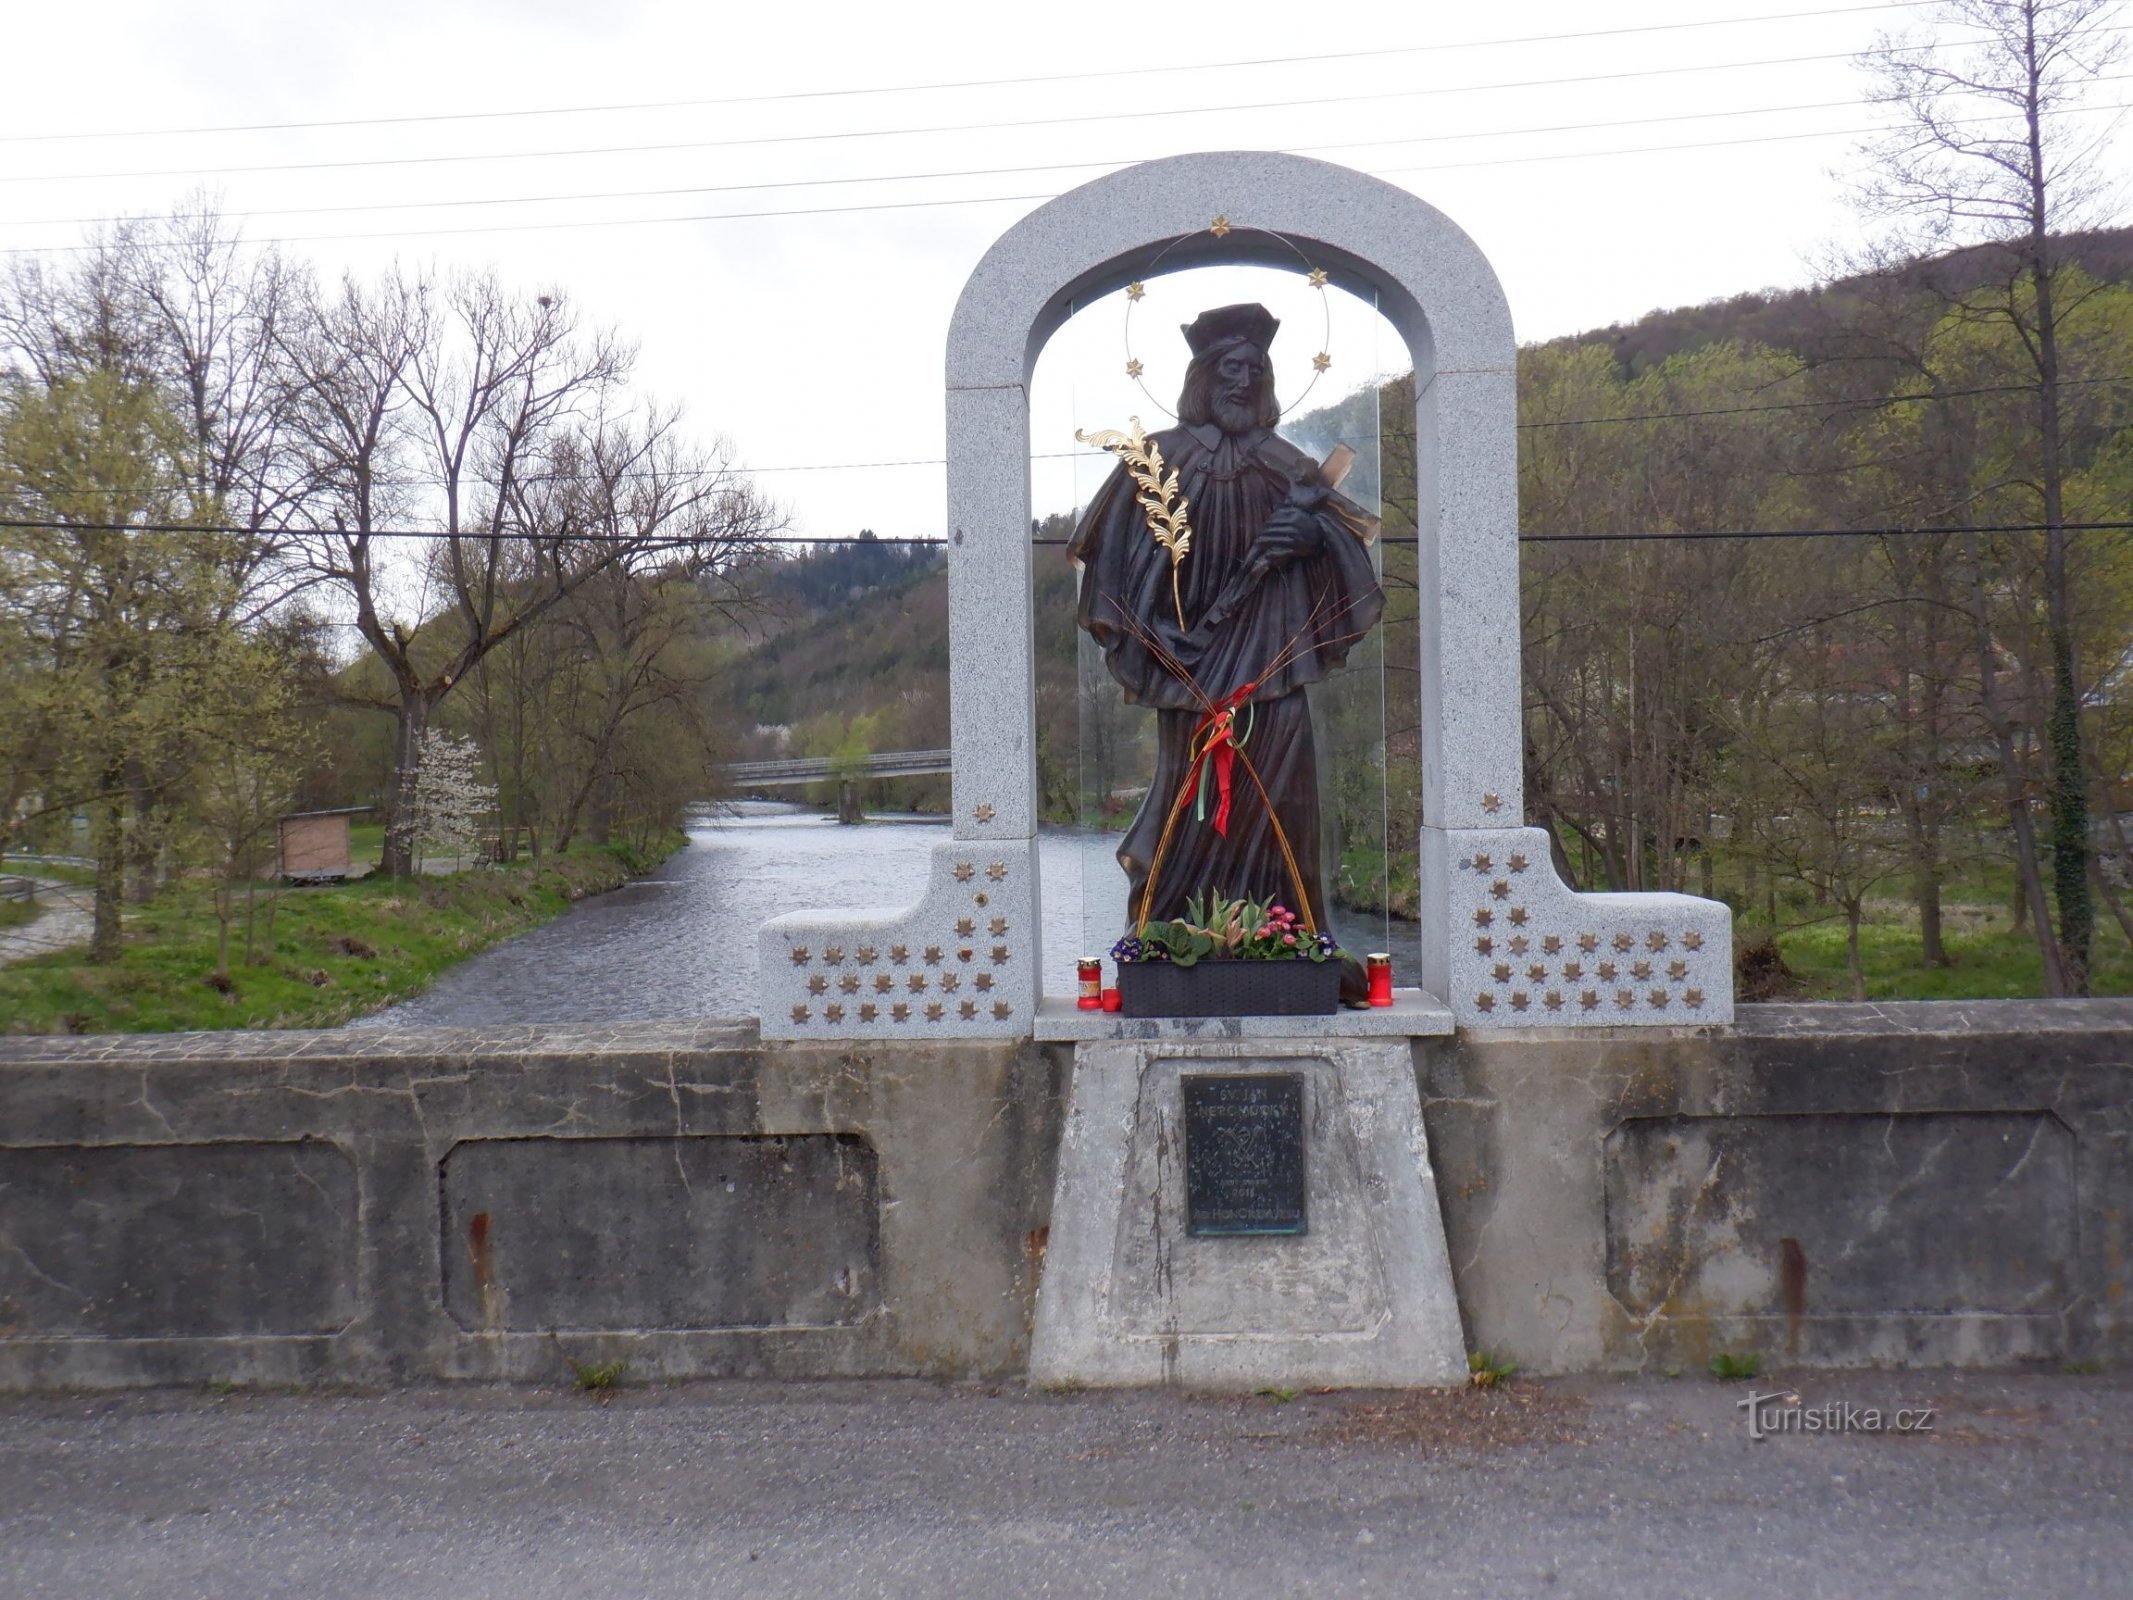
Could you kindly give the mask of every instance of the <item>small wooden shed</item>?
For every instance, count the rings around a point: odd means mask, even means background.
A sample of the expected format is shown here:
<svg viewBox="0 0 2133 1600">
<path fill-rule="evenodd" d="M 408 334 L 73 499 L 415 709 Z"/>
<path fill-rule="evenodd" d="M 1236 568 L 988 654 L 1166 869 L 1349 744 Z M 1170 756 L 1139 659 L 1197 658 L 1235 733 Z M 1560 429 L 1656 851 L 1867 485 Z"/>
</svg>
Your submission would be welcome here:
<svg viewBox="0 0 2133 1600">
<path fill-rule="evenodd" d="M 351 870 L 350 819 L 375 809 L 370 807 L 353 807 L 287 814 L 279 821 L 279 844 L 282 878 L 297 883 L 341 882 L 347 878 Z"/>
</svg>

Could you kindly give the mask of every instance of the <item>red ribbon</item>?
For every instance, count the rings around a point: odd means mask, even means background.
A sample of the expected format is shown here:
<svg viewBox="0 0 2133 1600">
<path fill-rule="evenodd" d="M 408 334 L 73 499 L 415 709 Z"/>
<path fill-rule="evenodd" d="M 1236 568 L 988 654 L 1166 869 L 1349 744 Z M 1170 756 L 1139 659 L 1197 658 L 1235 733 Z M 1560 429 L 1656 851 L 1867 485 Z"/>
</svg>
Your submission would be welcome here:
<svg viewBox="0 0 2133 1600">
<path fill-rule="evenodd" d="M 1232 774 L 1237 751 L 1233 739 L 1235 712 L 1257 688 L 1256 682 L 1250 682 L 1231 693 L 1209 711 L 1194 736 L 1199 748 L 1186 776 L 1187 793 L 1198 784 L 1202 764 L 1212 754 L 1219 799 L 1213 823 L 1216 833 L 1226 838 L 1232 798 Z"/>
</svg>

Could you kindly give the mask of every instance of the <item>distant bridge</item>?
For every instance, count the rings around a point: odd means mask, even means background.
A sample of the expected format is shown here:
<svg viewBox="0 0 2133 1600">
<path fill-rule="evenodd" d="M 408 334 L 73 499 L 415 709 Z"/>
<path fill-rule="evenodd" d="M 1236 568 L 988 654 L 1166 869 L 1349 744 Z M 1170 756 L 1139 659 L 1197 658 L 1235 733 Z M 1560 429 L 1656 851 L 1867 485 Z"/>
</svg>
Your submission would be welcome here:
<svg viewBox="0 0 2133 1600">
<path fill-rule="evenodd" d="M 932 750 L 873 753 L 861 759 L 808 758 L 726 763 L 719 771 L 728 786 L 740 789 L 763 789 L 837 781 L 840 787 L 839 820 L 857 822 L 862 815 L 856 784 L 866 779 L 909 777 L 951 773 L 951 749 Z"/>
</svg>

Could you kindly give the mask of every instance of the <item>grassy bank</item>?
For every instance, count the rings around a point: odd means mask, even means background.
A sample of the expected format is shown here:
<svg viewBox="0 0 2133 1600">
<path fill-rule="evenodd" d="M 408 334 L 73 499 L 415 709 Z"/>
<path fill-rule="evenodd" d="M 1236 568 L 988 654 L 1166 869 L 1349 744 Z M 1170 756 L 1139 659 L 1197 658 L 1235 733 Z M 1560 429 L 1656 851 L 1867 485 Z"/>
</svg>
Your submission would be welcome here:
<svg viewBox="0 0 2133 1600">
<path fill-rule="evenodd" d="M 255 904 L 255 960 L 243 961 L 244 907 L 239 896 L 227 982 L 216 979 L 218 924 L 212 892 L 205 884 L 182 884 L 126 917 L 126 947 L 118 962 L 92 966 L 81 949 L 65 951 L 0 968 L 0 1032 L 75 1033 L 332 1026 L 423 989 L 443 970 L 485 947 L 548 921 L 576 900 L 613 888 L 653 866 L 685 842 L 679 833 L 642 854 L 623 847 L 589 848 L 541 863 L 400 881 L 373 878 L 333 887 L 260 891 Z"/>
</svg>

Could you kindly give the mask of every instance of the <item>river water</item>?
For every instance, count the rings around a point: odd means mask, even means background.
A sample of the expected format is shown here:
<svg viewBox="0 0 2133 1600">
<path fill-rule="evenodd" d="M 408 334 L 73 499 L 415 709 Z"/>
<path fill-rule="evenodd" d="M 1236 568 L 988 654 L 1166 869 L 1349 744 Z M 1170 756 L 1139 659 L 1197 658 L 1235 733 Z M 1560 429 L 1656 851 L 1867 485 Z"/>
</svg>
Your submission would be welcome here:
<svg viewBox="0 0 2133 1600">
<path fill-rule="evenodd" d="M 901 908 L 917 901 L 935 846 L 948 838 L 944 817 L 889 817 L 850 827 L 808 811 L 769 802 L 742 802 L 726 813 L 691 819 L 688 844 L 651 875 L 581 903 L 546 925 L 493 947 L 447 971 L 427 992 L 348 1024 L 353 1027 L 671 1020 L 752 1016 L 755 1012 L 756 930 L 761 921 L 787 912 L 843 906 Z M 1040 836 L 1044 987 L 1047 994 L 1072 994 L 1078 955 L 1107 952 L 1125 922 L 1125 879 L 1112 854 L 1116 837 L 1058 828 Z M 1415 982 L 1420 945 L 1415 925 L 1336 912 L 1335 933 L 1350 950 L 1391 950 L 1400 982 Z"/>
</svg>

